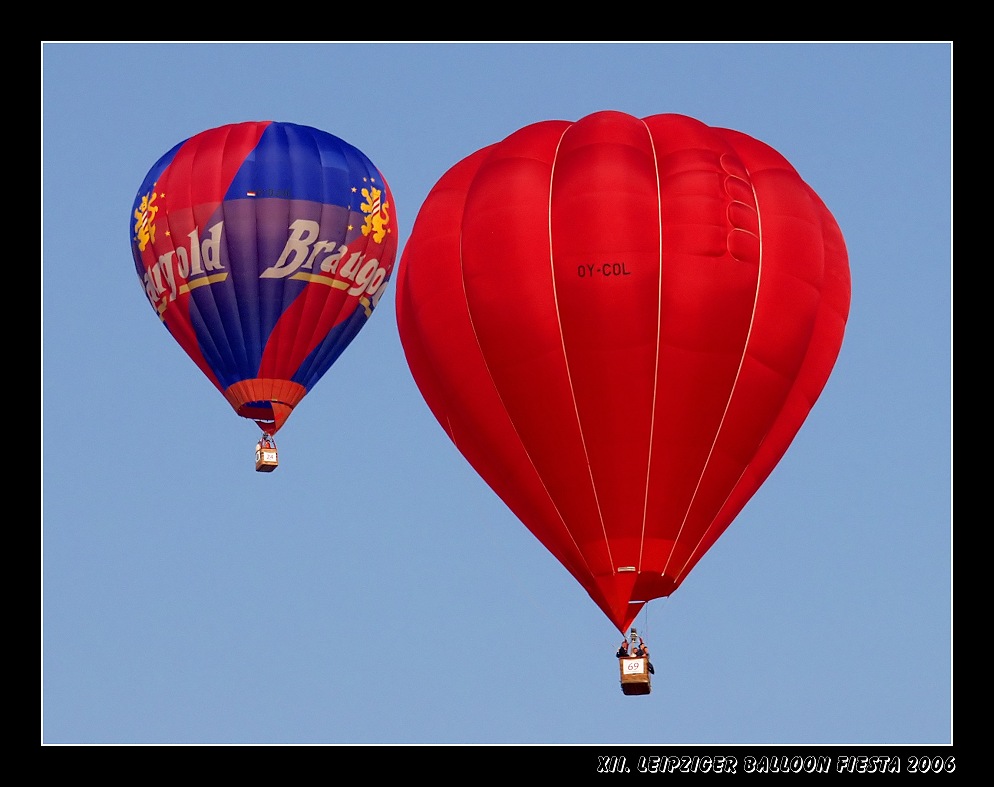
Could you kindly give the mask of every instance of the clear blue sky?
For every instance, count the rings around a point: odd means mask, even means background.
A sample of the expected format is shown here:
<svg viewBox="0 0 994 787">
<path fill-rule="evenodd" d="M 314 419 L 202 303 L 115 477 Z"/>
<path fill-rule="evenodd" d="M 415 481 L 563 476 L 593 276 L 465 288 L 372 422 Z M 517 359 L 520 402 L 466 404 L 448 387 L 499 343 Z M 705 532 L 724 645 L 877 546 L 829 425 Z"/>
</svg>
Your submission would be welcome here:
<svg viewBox="0 0 994 787">
<path fill-rule="evenodd" d="M 723 744 L 952 744 L 951 186 L 952 52 L 951 43 L 757 44 L 721 43 L 409 44 L 42 43 L 42 744 Z M 842 227 L 850 258 L 853 298 L 846 336 L 833 376 L 789 451 L 757 495 L 672 597 L 651 602 L 635 623 L 653 648 L 653 694 L 624 697 L 613 656 L 618 632 L 578 585 L 479 479 L 436 424 L 412 380 L 399 342 L 391 287 L 365 328 L 279 432 L 280 468 L 270 475 L 254 472 L 255 425 L 238 417 L 156 320 L 135 275 L 129 244 L 132 200 L 147 170 L 167 149 L 200 131 L 232 122 L 270 119 L 316 126 L 357 145 L 381 169 L 393 192 L 402 250 L 422 200 L 444 171 L 471 152 L 540 119 L 575 119 L 604 108 L 645 116 L 672 111 L 745 132 L 779 149 L 821 196 Z"/>
</svg>

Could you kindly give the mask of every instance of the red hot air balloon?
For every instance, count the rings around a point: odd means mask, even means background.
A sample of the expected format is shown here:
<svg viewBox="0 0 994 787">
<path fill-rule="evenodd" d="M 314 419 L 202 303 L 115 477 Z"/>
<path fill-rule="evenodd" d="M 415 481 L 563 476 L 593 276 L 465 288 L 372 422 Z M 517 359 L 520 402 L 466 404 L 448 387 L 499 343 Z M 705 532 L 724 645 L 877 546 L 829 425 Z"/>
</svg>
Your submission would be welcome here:
<svg viewBox="0 0 994 787">
<path fill-rule="evenodd" d="M 780 153 L 744 134 L 671 113 L 640 118 L 605 110 L 575 121 L 545 121 L 528 126 L 456 163 L 433 187 L 420 211 L 400 261 L 396 305 L 400 335 L 410 370 L 431 411 L 462 454 L 514 513 L 576 579 L 622 633 L 647 601 L 673 593 L 773 470 L 819 397 L 839 353 L 850 304 L 850 277 L 844 240 L 831 212 Z"/>
<path fill-rule="evenodd" d="M 139 190 L 130 214 L 131 244 L 139 280 L 149 302 L 171 334 L 239 415 L 257 422 L 268 444 L 298 403 L 324 375 L 366 323 L 387 285 L 398 247 L 391 192 L 379 171 L 360 150 L 327 132 L 302 125 L 265 121 L 233 124 L 207 130 L 176 145 L 151 168 Z"/>
</svg>

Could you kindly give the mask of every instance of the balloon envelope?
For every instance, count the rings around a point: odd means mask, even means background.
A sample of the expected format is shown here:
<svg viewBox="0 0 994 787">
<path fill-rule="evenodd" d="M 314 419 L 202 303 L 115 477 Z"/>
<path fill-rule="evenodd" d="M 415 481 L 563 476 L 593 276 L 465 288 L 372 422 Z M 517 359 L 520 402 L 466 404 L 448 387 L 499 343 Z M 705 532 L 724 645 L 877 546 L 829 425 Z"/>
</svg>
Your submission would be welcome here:
<svg viewBox="0 0 994 787">
<path fill-rule="evenodd" d="M 399 264 L 396 306 L 401 341 L 414 379 L 434 415 L 466 459 L 526 526 L 578 581 L 615 626 L 624 632 L 646 601 L 671 594 L 757 490 L 783 455 L 827 381 L 841 346 L 850 300 L 848 258 L 840 229 L 825 205 L 779 152 L 744 134 L 671 113 L 641 118 L 606 110 L 575 121 L 546 121 L 530 125 L 458 162 L 436 184 L 422 206 Z"/>
<path fill-rule="evenodd" d="M 294 408 L 335 361 L 365 324 L 387 285 L 398 247 L 391 193 L 380 172 L 360 150 L 327 132 L 296 124 L 264 121 L 233 124 L 207 130 L 176 145 L 151 168 L 136 195 L 131 216 L 131 244 L 138 277 L 149 301 L 169 332 L 239 415 L 256 421 L 265 433 L 275 434 Z"/>
</svg>

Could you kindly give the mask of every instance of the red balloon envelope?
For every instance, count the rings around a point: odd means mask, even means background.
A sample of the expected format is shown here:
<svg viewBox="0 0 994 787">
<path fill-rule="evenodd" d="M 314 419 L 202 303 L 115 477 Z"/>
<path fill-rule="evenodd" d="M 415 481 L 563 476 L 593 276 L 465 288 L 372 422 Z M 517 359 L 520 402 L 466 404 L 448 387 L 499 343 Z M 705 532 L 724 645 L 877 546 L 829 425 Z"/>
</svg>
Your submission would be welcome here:
<svg viewBox="0 0 994 787">
<path fill-rule="evenodd" d="M 171 334 L 240 416 L 254 420 L 270 436 L 280 429 L 294 408 L 338 358 L 364 325 L 385 289 L 398 250 L 391 195 L 385 180 L 369 159 L 355 147 L 327 132 L 298 124 L 264 121 L 233 124 L 204 131 L 176 145 L 151 168 L 137 193 L 130 218 L 132 250 L 139 280 L 152 306 Z"/>
<path fill-rule="evenodd" d="M 849 262 L 840 229 L 825 205 L 780 153 L 747 135 L 671 113 L 640 118 L 608 110 L 578 120 L 537 122 L 465 158 L 441 178 L 424 201 L 400 261 L 396 305 L 400 336 L 413 377 L 431 410 L 459 450 L 514 513 L 581 584 L 614 625 L 624 632 L 646 602 L 673 592 L 770 474 L 820 395 L 840 350 L 850 303 Z"/>
</svg>

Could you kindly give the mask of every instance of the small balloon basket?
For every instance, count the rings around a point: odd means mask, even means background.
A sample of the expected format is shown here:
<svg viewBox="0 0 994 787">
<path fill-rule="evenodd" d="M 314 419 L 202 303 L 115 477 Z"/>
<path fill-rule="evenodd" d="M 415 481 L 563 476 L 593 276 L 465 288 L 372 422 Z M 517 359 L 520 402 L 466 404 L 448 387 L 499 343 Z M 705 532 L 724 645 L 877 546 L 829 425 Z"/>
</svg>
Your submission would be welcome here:
<svg viewBox="0 0 994 787">
<path fill-rule="evenodd" d="M 648 668 L 648 658 L 632 657 L 630 658 L 619 658 L 621 688 L 624 695 L 645 695 L 651 692 L 650 674 Z"/>
<path fill-rule="evenodd" d="M 257 472 L 272 472 L 278 465 L 278 453 L 274 438 L 270 435 L 264 433 L 256 447 L 256 460 L 255 468 Z"/>
<path fill-rule="evenodd" d="M 638 656 L 634 656 L 618 658 L 622 690 L 625 695 L 642 695 L 649 694 L 651 690 L 651 676 L 648 656 Z M 631 647 L 634 648 L 637 641 L 641 641 L 636 630 L 633 626 L 630 630 L 630 637 Z"/>
</svg>

